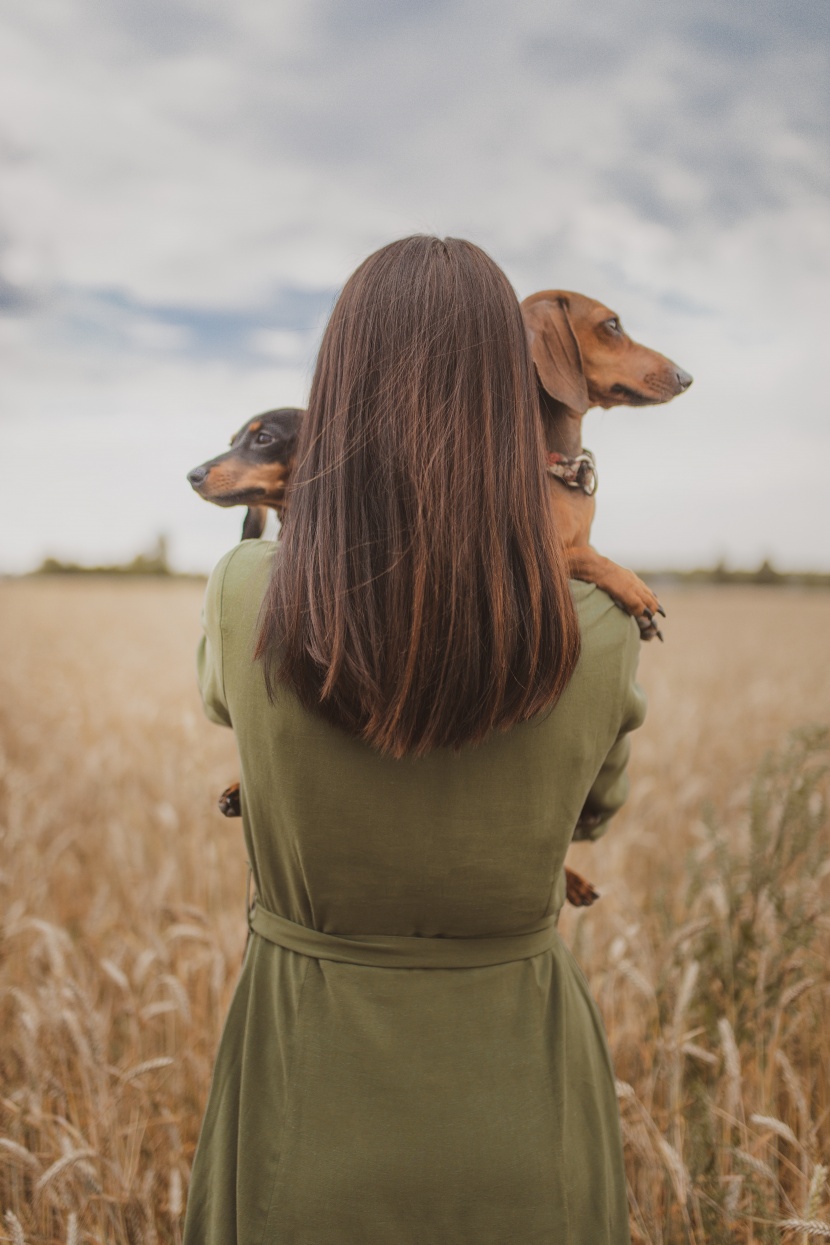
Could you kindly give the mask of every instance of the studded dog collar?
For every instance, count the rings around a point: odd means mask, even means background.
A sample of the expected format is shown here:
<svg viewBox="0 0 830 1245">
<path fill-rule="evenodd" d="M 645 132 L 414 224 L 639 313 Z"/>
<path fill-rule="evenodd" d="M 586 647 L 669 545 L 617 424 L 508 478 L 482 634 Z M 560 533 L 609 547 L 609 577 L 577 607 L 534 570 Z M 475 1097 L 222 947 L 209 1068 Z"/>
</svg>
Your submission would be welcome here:
<svg viewBox="0 0 830 1245">
<path fill-rule="evenodd" d="M 546 458 L 546 471 L 559 479 L 570 488 L 579 489 L 589 496 L 595 493 L 598 483 L 598 478 L 594 456 L 588 449 L 573 458 L 554 451 L 548 452 Z"/>
</svg>

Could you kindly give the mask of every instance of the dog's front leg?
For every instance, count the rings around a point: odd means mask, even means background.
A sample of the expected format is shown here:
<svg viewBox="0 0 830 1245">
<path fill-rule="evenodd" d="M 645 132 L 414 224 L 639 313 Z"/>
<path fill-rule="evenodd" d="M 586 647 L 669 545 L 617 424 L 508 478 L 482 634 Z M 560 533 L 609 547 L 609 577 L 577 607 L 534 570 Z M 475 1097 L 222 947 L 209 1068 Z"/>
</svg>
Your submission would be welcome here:
<svg viewBox="0 0 830 1245">
<path fill-rule="evenodd" d="M 570 577 L 592 583 L 609 594 L 619 606 L 634 617 L 639 625 L 642 639 L 663 638 L 655 620 L 655 615 L 659 614 L 665 617 L 665 612 L 658 599 L 648 586 L 632 571 L 617 564 L 599 554 L 589 545 L 566 548 Z"/>
</svg>

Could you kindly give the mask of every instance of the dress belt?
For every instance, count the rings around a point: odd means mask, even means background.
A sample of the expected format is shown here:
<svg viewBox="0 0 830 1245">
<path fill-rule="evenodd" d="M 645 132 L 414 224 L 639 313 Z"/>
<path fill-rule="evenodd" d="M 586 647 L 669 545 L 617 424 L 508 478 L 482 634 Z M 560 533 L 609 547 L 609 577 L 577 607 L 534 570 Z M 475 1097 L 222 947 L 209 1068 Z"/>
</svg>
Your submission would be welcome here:
<svg viewBox="0 0 830 1245">
<path fill-rule="evenodd" d="M 380 968 L 468 968 L 489 966 L 527 959 L 550 950 L 558 939 L 554 916 L 543 919 L 538 925 L 508 934 L 481 937 L 405 936 L 375 934 L 346 936 L 325 933 L 302 925 L 267 910 L 257 901 L 250 918 L 250 929 L 264 939 L 287 949 L 312 958 Z"/>
</svg>

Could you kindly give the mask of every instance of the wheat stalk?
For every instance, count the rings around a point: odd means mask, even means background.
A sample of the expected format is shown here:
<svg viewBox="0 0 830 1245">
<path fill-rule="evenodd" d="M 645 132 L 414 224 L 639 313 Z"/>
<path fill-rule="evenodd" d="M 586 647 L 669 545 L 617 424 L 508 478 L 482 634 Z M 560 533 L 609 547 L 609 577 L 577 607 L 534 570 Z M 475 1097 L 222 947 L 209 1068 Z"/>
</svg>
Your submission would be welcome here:
<svg viewBox="0 0 830 1245">
<path fill-rule="evenodd" d="M 7 1238 L 124 1245 L 180 1240 L 188 1176 L 219 1037 L 243 946 L 244 853 L 239 835 L 213 812 L 213 796 L 237 770 L 233 738 L 203 720 L 191 673 L 200 599 L 199 587 L 0 581 L 0 642 L 16 659 L 0 667 L 0 793 L 3 845 L 0 921 L 8 954 L 0 958 L 0 1195 Z M 689 594 L 672 610 L 673 640 L 661 654 L 642 652 L 642 674 L 650 699 L 650 719 L 632 742 L 632 798 L 600 845 L 575 845 L 574 865 L 589 876 L 620 880 L 588 914 L 562 913 L 561 922 L 603 1011 L 617 1080 L 634 1240 L 650 1244 L 745 1245 L 773 1233 L 817 1240 L 828 1218 L 826 1177 L 815 1156 L 830 1154 L 830 1074 L 825 1047 L 830 1021 L 830 866 L 826 858 L 826 788 L 810 777 L 822 759 L 804 734 L 784 745 L 785 733 L 804 720 L 828 716 L 830 665 L 826 660 L 830 596 L 755 598 Z M 798 644 L 780 644 L 797 627 Z"/>
</svg>

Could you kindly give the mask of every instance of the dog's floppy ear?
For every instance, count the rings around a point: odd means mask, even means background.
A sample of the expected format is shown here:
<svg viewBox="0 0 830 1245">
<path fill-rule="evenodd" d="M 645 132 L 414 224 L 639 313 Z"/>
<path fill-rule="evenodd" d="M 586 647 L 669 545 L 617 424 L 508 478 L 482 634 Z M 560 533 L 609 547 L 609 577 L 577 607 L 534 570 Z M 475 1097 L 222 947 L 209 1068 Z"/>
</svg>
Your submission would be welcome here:
<svg viewBox="0 0 830 1245">
<path fill-rule="evenodd" d="M 521 306 L 534 362 L 541 385 L 549 395 L 570 409 L 582 413 L 588 409 L 589 398 L 580 349 L 569 318 L 566 302 L 560 298 L 549 298 L 531 302 L 527 299 Z"/>
<path fill-rule="evenodd" d="M 246 512 L 241 535 L 241 540 L 252 539 L 258 539 L 262 536 L 267 520 L 267 508 L 263 507 L 249 507 Z"/>
</svg>

